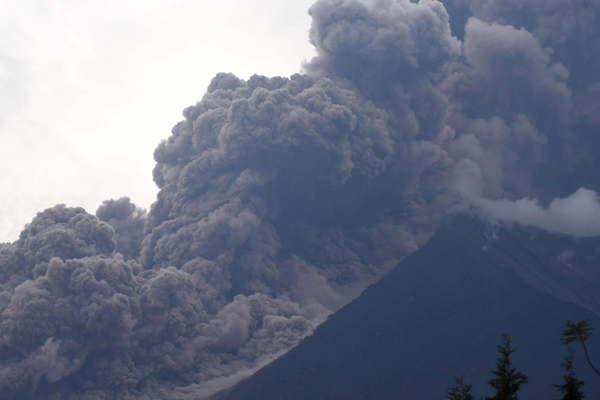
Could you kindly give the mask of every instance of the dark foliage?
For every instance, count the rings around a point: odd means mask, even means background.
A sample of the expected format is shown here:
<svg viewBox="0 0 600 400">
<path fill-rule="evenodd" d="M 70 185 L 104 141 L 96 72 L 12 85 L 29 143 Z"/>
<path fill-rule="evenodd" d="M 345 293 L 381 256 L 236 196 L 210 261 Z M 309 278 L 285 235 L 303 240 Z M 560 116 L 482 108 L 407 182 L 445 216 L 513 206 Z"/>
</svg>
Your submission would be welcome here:
<svg viewBox="0 0 600 400">
<path fill-rule="evenodd" d="M 463 377 L 459 377 L 456 381 L 454 386 L 449 389 L 447 396 L 447 400 L 473 400 L 472 389 L 472 385 L 467 383 Z"/>
<path fill-rule="evenodd" d="M 564 364 L 565 370 L 565 374 L 563 377 L 563 383 L 555 386 L 562 395 L 560 400 L 581 400 L 585 398 L 581 390 L 581 389 L 584 384 L 584 382 L 576 377 L 572 358 L 567 358 Z"/>
<path fill-rule="evenodd" d="M 517 400 L 519 389 L 528 382 L 527 376 L 523 373 L 519 371 L 513 366 L 512 354 L 516 351 L 512 344 L 512 338 L 508 335 L 503 336 L 502 344 L 497 347 L 499 355 L 497 362 L 496 367 L 493 371 L 494 378 L 488 382 L 491 387 L 495 389 L 495 394 L 486 400 Z"/>
</svg>

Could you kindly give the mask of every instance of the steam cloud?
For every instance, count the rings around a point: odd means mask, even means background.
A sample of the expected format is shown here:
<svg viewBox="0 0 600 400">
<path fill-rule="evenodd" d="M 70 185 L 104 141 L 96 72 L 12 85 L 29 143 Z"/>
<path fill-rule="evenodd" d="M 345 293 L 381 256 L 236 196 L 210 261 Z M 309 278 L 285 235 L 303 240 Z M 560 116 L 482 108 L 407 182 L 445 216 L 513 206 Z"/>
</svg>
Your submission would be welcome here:
<svg viewBox="0 0 600 400">
<path fill-rule="evenodd" d="M 479 199 L 475 201 L 485 212 L 489 213 L 491 217 L 506 221 L 514 222 L 537 227 L 552 232 L 568 234 L 574 236 L 587 237 L 600 236 L 600 202 L 597 192 L 585 189 L 581 189 L 569 197 L 554 199 L 546 209 L 534 200 L 525 198 L 516 201 Z"/>
<path fill-rule="evenodd" d="M 597 179 L 600 82 L 594 72 L 600 65 L 600 7 L 586 1 L 498 1 L 320 0 L 309 10 L 313 20 L 310 36 L 318 55 L 304 66 L 304 73 L 289 78 L 254 76 L 246 81 L 227 73 L 214 78 L 202 100 L 184 111 L 184 118 L 156 150 L 154 178 L 161 192 L 147 214 L 125 198 L 105 202 L 94 217 L 79 208 L 56 207 L 38 214 L 15 243 L 0 245 L 0 389 L 9 399 L 36 398 L 94 399 L 123 398 L 193 398 L 247 373 L 289 349 L 331 313 L 351 299 L 428 239 L 442 217 L 459 204 L 474 204 L 493 217 L 575 235 L 600 235 L 600 207 L 594 190 L 600 190 Z"/>
</svg>

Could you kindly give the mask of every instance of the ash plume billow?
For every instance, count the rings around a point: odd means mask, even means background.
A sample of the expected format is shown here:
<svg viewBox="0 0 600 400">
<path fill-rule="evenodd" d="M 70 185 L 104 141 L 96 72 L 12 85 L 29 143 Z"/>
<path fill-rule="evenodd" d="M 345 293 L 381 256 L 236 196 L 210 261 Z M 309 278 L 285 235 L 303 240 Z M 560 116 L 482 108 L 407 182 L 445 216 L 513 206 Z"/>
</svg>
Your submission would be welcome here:
<svg viewBox="0 0 600 400">
<path fill-rule="evenodd" d="M 106 200 L 97 210 L 96 215 L 98 219 L 107 223 L 112 226 L 115 232 L 116 252 L 120 253 L 127 258 L 139 258 L 140 245 L 144 235 L 144 228 L 146 217 L 146 211 L 139 208 L 131 202 L 129 198 L 124 197 L 116 200 Z"/>
<path fill-rule="evenodd" d="M 588 0 L 559 1 L 391 0 L 318 0 L 311 8 L 310 40 L 318 55 L 290 78 L 253 76 L 246 81 L 226 72 L 216 76 L 200 102 L 185 109 L 171 136 L 156 148 L 154 178 L 160 193 L 148 213 L 124 198 L 105 202 L 93 216 L 82 209 L 58 206 L 38 214 L 14 243 L 0 245 L 0 392 L 8 399 L 109 399 L 190 398 L 257 369 L 294 346 L 328 316 L 426 242 L 444 216 L 457 209 L 478 208 L 488 217 L 578 236 L 600 235 L 600 225 L 597 139 L 600 78 L 594 72 L 600 64 L 600 6 Z"/>
</svg>

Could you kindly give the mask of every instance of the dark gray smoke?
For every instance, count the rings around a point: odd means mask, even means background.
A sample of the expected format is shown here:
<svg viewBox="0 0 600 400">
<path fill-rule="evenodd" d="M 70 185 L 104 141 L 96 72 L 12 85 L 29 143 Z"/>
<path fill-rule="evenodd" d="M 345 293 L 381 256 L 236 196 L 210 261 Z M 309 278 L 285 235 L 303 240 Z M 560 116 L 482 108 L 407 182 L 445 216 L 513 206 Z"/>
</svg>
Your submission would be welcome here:
<svg viewBox="0 0 600 400">
<path fill-rule="evenodd" d="M 600 235 L 599 212 L 597 171 L 600 161 L 595 151 L 600 81 L 590 68 L 600 63 L 598 7 L 587 1 L 496 1 L 372 0 L 320 0 L 309 10 L 313 20 L 310 36 L 318 55 L 304 66 L 304 73 L 289 78 L 254 76 L 246 81 L 225 73 L 214 78 L 202 100 L 184 111 L 184 118 L 155 152 L 154 178 L 160 192 L 148 215 L 125 198 L 105 202 L 94 215 L 60 206 L 39 214 L 15 243 L 0 246 L 0 389 L 11 398 L 193 398 L 237 379 L 288 350 L 332 312 L 350 300 L 429 238 L 444 214 L 464 205 L 481 207 L 490 217 L 580 236 Z"/>
<path fill-rule="evenodd" d="M 493 22 L 525 29 L 538 39 L 544 48 L 551 49 L 553 58 L 566 66 L 570 73 L 570 86 L 578 90 L 584 90 L 592 82 L 597 81 L 598 77 L 596 72 L 600 66 L 600 40 L 597 29 L 600 18 L 600 4 L 593 0 L 507 0 L 503 1 L 487 0 L 443 0 L 451 16 L 453 31 L 461 38 L 467 18 L 474 17 L 487 22 Z"/>
<path fill-rule="evenodd" d="M 94 217 L 88 214 L 81 208 L 68 208 L 61 205 L 40 213 L 35 218 L 22 232 L 18 240 L 12 244 L 4 245 L 0 250 L 0 287 L 9 286 L 14 287 L 26 280 L 34 279 L 44 272 L 49 261 L 56 256 L 62 259 L 74 259 L 97 255 L 108 255 L 113 253 L 115 247 L 114 230 L 107 224 L 100 222 Z"/>
<path fill-rule="evenodd" d="M 562 66 L 565 85 L 571 93 L 570 98 L 572 106 L 569 120 L 557 125 L 545 127 L 548 131 L 562 133 L 561 137 L 553 139 L 546 148 L 547 158 L 538 178 L 540 182 L 535 193 L 547 202 L 559 193 L 561 197 L 566 197 L 581 187 L 586 187 L 598 190 L 597 168 L 600 164 L 596 150 L 600 144 L 597 133 L 598 127 L 598 90 L 600 79 L 597 72 L 600 68 L 600 37 L 598 30 L 600 19 L 600 3 L 594 0 L 509 0 L 505 1 L 483 0 L 443 0 L 449 13 L 453 32 L 463 38 L 465 23 L 469 17 L 507 27 L 512 26 L 535 38 L 552 63 Z M 551 124 L 555 119 L 549 112 L 545 116 Z M 537 76 L 531 81 L 542 83 L 545 78 Z M 511 96 L 512 101 L 521 102 L 521 97 Z M 520 90 L 509 82 L 504 83 L 509 87 Z M 508 78 L 514 79 L 520 75 L 516 72 Z M 553 99 L 547 98 L 548 104 L 554 103 Z"/>
<path fill-rule="evenodd" d="M 130 316 L 133 303 L 131 299 L 135 294 L 133 282 L 135 268 L 125 263 L 120 255 L 114 256 L 115 241 L 113 228 L 80 209 L 58 206 L 38 214 L 22 233 L 18 241 L 0 249 L 0 357 L 0 389 L 7 398 L 26 398 L 36 393 L 36 389 L 42 381 L 53 383 L 58 382 L 84 366 L 90 353 L 110 345 L 125 336 L 132 320 Z"/>
<path fill-rule="evenodd" d="M 135 206 L 128 197 L 124 197 L 117 200 L 107 200 L 100 206 L 96 212 L 98 219 L 107 223 L 112 226 L 115 231 L 116 237 L 116 251 L 120 253 L 125 257 L 129 259 L 135 259 L 139 258 L 141 245 L 144 235 L 144 229 L 146 218 L 146 211 Z"/>
<path fill-rule="evenodd" d="M 317 310 L 301 310 L 298 304 L 284 298 L 276 299 L 259 294 L 237 296 L 217 311 L 210 304 L 215 295 L 210 287 L 202 288 L 191 274 L 172 267 L 144 271 L 135 260 L 126 261 L 121 254 L 115 252 L 116 234 L 110 226 L 81 209 L 58 206 L 41 213 L 28 225 L 17 242 L 0 248 L 0 377 L 0 390 L 7 399 L 50 398 L 55 397 L 78 399 L 84 394 L 90 398 L 104 399 L 109 395 L 119 398 L 142 395 L 145 387 L 159 380 L 181 385 L 205 381 L 270 360 L 275 355 L 295 344 L 299 338 L 315 327 Z"/>
</svg>

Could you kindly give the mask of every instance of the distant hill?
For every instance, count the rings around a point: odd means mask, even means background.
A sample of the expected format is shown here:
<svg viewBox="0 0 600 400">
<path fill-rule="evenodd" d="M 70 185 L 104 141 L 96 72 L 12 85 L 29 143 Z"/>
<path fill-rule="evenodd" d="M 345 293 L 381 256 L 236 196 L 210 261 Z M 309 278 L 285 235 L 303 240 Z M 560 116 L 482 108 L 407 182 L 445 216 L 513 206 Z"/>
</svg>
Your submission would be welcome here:
<svg viewBox="0 0 600 400">
<path fill-rule="evenodd" d="M 590 319 L 599 332 L 592 339 L 592 354 L 600 360 L 600 239 L 577 239 L 524 228 L 492 226 L 472 217 L 452 217 L 438 232 L 425 247 L 408 258 L 379 283 L 371 287 L 359 298 L 336 313 L 311 336 L 290 352 L 217 398 L 221 400 L 388 400 L 421 400 L 442 399 L 456 376 L 463 375 L 474 384 L 477 395 L 488 394 L 486 384 L 496 359 L 496 348 L 502 333 L 511 333 L 518 350 L 514 358 L 515 364 L 529 375 L 530 382 L 523 391 L 523 399 L 555 398 L 553 384 L 560 381 L 562 359 L 566 352 L 559 341 L 566 319 Z M 578 371 L 587 381 L 585 389 L 590 396 L 600 394 L 600 382 L 590 376 L 583 362 L 577 361 Z"/>
</svg>

